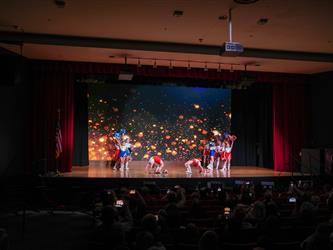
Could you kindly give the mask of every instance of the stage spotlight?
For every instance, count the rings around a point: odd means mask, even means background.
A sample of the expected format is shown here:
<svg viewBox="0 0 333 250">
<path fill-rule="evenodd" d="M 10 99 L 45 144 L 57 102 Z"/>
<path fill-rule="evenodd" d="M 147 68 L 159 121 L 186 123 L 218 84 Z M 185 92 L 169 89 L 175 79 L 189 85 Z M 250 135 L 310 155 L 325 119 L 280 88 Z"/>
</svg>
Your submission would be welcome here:
<svg viewBox="0 0 333 250">
<path fill-rule="evenodd" d="M 205 62 L 205 66 L 204 71 L 208 72 L 206 71 L 208 71 L 207 65 L 207 62 Z"/>
<path fill-rule="evenodd" d="M 170 59 L 169 65 L 169 69 L 173 69 L 172 61 Z"/>
<path fill-rule="evenodd" d="M 221 72 L 221 64 L 219 63 L 218 65 L 217 72 Z"/>
<path fill-rule="evenodd" d="M 54 0 L 54 2 L 58 8 L 64 8 L 66 5 L 66 1 L 64 0 Z"/>
<path fill-rule="evenodd" d="M 118 80 L 131 81 L 133 78 L 133 72 L 131 66 L 127 64 L 127 57 L 125 57 L 125 64 L 123 65 L 122 66 L 119 73 Z"/>
<path fill-rule="evenodd" d="M 188 63 L 187 70 L 191 70 L 190 60 L 189 62 L 188 60 Z"/>
</svg>

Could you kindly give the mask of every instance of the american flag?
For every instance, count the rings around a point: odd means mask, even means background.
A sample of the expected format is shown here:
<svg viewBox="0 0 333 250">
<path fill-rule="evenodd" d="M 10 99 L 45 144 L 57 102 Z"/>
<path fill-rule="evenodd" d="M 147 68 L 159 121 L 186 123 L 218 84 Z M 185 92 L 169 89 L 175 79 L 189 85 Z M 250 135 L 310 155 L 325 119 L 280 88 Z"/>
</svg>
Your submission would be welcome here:
<svg viewBox="0 0 333 250">
<path fill-rule="evenodd" d="M 60 110 L 58 110 L 58 117 L 56 126 L 56 130 L 55 137 L 56 145 L 55 156 L 57 160 L 62 152 L 62 139 L 60 123 Z"/>
</svg>

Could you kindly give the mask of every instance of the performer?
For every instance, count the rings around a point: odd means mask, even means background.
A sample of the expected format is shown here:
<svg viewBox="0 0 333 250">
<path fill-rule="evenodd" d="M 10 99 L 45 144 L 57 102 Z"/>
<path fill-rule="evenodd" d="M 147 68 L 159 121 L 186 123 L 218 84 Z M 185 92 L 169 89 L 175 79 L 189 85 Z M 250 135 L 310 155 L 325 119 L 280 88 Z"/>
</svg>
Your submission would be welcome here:
<svg viewBox="0 0 333 250">
<path fill-rule="evenodd" d="M 191 164 L 194 167 L 199 167 L 199 173 L 203 172 L 203 166 L 202 168 L 201 163 L 199 159 L 193 158 L 195 159 L 190 160 L 185 163 L 186 171 L 186 173 L 191 174 L 192 174 Z"/>
<path fill-rule="evenodd" d="M 203 154 L 203 165 L 206 166 L 208 165 L 209 153 L 209 149 L 210 147 L 208 142 L 204 147 Z"/>
<path fill-rule="evenodd" d="M 154 173 L 157 174 L 163 173 L 167 173 L 167 172 L 165 169 L 162 173 L 163 166 L 164 168 L 164 163 L 162 159 L 158 156 L 152 156 L 149 160 L 146 166 L 146 171 L 149 171 L 149 169 L 155 169 Z"/>
<path fill-rule="evenodd" d="M 120 168 L 120 147 L 117 141 L 115 141 L 114 143 L 115 151 L 114 149 L 114 154 L 112 158 L 112 161 L 113 165 L 112 165 L 114 170 L 118 168 Z"/>
<path fill-rule="evenodd" d="M 132 160 L 131 155 L 133 149 L 133 145 L 130 142 L 128 136 L 125 140 L 125 144 L 127 149 L 127 155 L 125 161 L 125 168 L 126 170 L 130 169 L 128 167 L 129 162 Z"/>
<path fill-rule="evenodd" d="M 128 162 L 130 155 L 130 149 L 129 151 L 130 143 L 129 145 L 128 140 L 125 140 L 121 142 L 120 149 L 120 165 L 121 163 L 120 169 L 123 170 L 128 170 Z"/>
<path fill-rule="evenodd" d="M 222 166 L 223 166 L 223 162 L 225 159 L 225 143 L 220 141 L 218 141 L 218 145 L 216 146 L 216 150 L 214 158 L 215 158 L 216 164 L 216 169 L 219 169 L 220 162 L 222 162 Z"/>
<path fill-rule="evenodd" d="M 216 147 L 214 142 L 212 140 L 209 144 L 209 153 L 210 161 L 207 167 L 208 170 L 213 170 L 214 158 L 216 150 Z"/>
<path fill-rule="evenodd" d="M 234 143 L 234 142 L 237 138 L 237 137 L 233 135 L 234 136 L 229 136 L 229 139 L 225 141 L 225 161 L 223 166 L 223 170 L 225 170 L 230 171 L 231 161 L 232 157 L 231 154 Z M 230 142 L 231 140 L 231 144 Z"/>
</svg>

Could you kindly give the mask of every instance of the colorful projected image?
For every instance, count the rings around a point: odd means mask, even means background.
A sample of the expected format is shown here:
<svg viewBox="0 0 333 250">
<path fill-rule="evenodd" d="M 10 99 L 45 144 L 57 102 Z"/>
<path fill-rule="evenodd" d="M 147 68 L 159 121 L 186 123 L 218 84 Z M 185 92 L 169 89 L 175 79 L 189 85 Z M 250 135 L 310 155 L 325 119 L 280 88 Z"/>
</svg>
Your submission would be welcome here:
<svg viewBox="0 0 333 250">
<path fill-rule="evenodd" d="M 227 89 L 188 87 L 117 84 L 100 84 L 89 83 L 88 128 L 89 160 L 112 160 L 115 156 L 114 138 L 118 136 L 120 131 L 125 132 L 122 136 L 132 144 L 131 156 L 133 160 L 145 160 L 152 156 L 157 155 L 166 160 L 184 160 L 201 157 L 204 146 L 213 133 L 230 132 L 231 120 L 231 91 Z"/>
</svg>

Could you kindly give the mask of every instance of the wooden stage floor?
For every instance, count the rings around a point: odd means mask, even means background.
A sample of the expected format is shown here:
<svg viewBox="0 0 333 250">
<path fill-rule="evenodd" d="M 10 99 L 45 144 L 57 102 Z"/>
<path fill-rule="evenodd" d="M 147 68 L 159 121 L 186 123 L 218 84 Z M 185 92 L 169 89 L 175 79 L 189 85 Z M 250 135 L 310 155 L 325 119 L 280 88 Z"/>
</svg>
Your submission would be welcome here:
<svg viewBox="0 0 333 250">
<path fill-rule="evenodd" d="M 198 168 L 192 167 L 192 174 L 187 174 L 185 171 L 184 162 L 168 161 L 165 162 L 165 167 L 168 171 L 168 174 L 160 174 L 148 173 L 145 171 L 146 161 L 134 161 L 129 163 L 129 170 L 125 171 L 117 170 L 113 170 L 110 166 L 106 166 L 106 162 L 98 162 L 90 162 L 90 166 L 73 166 L 72 172 L 61 174 L 62 177 L 94 178 L 218 178 L 251 177 L 276 177 L 301 176 L 301 173 L 283 172 L 275 171 L 272 169 L 253 166 L 231 166 L 231 170 L 230 173 L 220 170 L 214 169 L 212 173 L 199 173 Z"/>
</svg>

